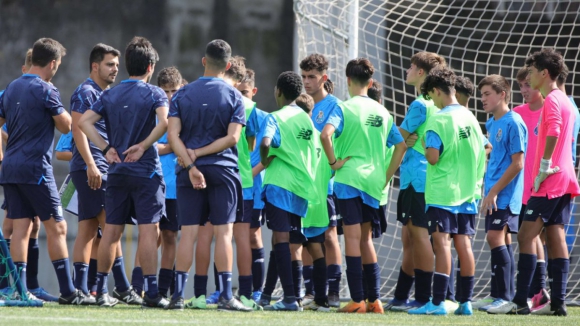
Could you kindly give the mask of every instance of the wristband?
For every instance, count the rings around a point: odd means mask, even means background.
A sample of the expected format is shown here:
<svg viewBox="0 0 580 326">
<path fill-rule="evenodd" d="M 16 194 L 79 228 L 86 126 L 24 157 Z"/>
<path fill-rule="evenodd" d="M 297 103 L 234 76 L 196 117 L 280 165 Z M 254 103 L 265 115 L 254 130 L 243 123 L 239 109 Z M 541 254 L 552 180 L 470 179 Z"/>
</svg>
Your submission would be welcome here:
<svg viewBox="0 0 580 326">
<path fill-rule="evenodd" d="M 337 159 L 335 157 L 335 161 L 333 163 L 329 163 L 330 166 L 331 164 L 331 166 L 336 164 L 337 163 Z"/>
<path fill-rule="evenodd" d="M 186 168 L 187 172 L 188 171 L 195 166 L 193 162 L 192 164 L 188 165 Z"/>
<path fill-rule="evenodd" d="M 105 155 L 106 155 L 109 150 L 110 150 L 111 146 L 109 145 L 107 145 L 105 149 L 102 150 L 102 154 Z"/>
<path fill-rule="evenodd" d="M 540 167 L 539 171 L 542 172 L 547 172 L 549 170 L 552 163 L 551 159 L 549 159 L 547 160 L 542 158 L 540 163 Z"/>
</svg>

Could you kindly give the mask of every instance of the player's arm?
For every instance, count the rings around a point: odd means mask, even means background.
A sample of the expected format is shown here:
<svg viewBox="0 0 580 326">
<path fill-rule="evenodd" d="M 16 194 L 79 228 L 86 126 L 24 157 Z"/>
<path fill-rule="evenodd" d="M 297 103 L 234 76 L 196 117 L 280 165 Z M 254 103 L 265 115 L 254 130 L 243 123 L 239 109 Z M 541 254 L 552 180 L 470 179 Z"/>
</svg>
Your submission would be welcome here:
<svg viewBox="0 0 580 326">
<path fill-rule="evenodd" d="M 427 131 L 422 141 L 425 148 L 425 156 L 429 164 L 434 165 L 438 163 L 443 147 L 440 137 L 433 131 Z"/>
<path fill-rule="evenodd" d="M 63 110 L 62 113 L 59 114 L 52 117 L 54 121 L 56 129 L 62 133 L 63 134 L 65 134 L 71 131 L 71 124 L 72 120 L 70 115 L 67 111 Z"/>
<path fill-rule="evenodd" d="M 497 182 L 492 186 L 487 195 L 484 199 L 482 205 L 484 209 L 488 210 L 489 215 L 492 215 L 493 211 L 497 211 L 497 204 L 496 202 L 498 194 L 523 170 L 525 159 L 524 152 L 519 152 L 511 155 L 511 163 Z"/>
<path fill-rule="evenodd" d="M 399 132 L 399 129 L 393 124 L 387 138 L 387 144 L 388 148 L 394 144 L 395 148 L 392 155 L 391 160 L 387 169 L 386 176 L 386 182 L 388 183 L 391 179 L 399 167 L 401 163 L 407 148 L 404 138 Z"/>
<path fill-rule="evenodd" d="M 62 152 L 60 151 L 56 151 L 56 155 L 57 160 L 66 161 L 70 161 L 72 158 L 72 152 L 68 151 L 64 151 Z"/>
<path fill-rule="evenodd" d="M 269 163 L 268 161 L 269 151 L 271 143 L 271 138 L 269 137 L 264 136 L 262 139 L 260 146 L 260 164 L 264 166 L 265 167 L 267 167 Z"/>
<path fill-rule="evenodd" d="M 183 161 L 183 164 L 188 171 L 190 181 L 195 189 L 201 189 L 205 188 L 205 181 L 203 175 L 194 165 L 195 159 L 191 158 L 183 142 L 179 136 L 182 128 L 181 119 L 177 116 L 172 116 L 168 118 L 167 136 L 169 144 L 174 153 Z"/>
<path fill-rule="evenodd" d="M 71 124 L 72 120 L 70 115 L 64 108 L 61 101 L 59 93 L 57 89 L 49 89 L 46 93 L 46 98 L 45 103 L 46 107 L 50 112 L 54 121 L 56 129 L 63 134 L 68 134 L 71 130 Z"/>
<path fill-rule="evenodd" d="M 151 132 L 143 141 L 128 148 L 128 149 L 122 153 L 126 156 L 124 162 L 135 162 L 139 160 L 147 149 L 148 149 L 158 140 L 164 135 L 167 130 L 168 124 L 167 114 L 168 112 L 168 106 L 160 106 L 155 109 L 156 114 L 158 123 Z"/>
<path fill-rule="evenodd" d="M 228 126 L 228 130 L 227 135 L 223 137 L 216 140 L 210 144 L 206 146 L 193 150 L 189 150 L 190 154 L 194 152 L 196 157 L 201 157 L 213 154 L 218 153 L 228 148 L 235 146 L 239 141 L 242 127 L 242 124 L 235 122 L 230 122 Z"/>
<path fill-rule="evenodd" d="M 83 133 L 87 136 L 87 138 L 105 154 L 107 160 L 110 164 L 115 163 L 121 163 L 120 159 L 115 148 L 111 147 L 101 136 L 98 132 L 94 125 L 97 122 L 101 119 L 101 115 L 97 113 L 92 109 L 86 111 L 79 120 L 78 124 Z"/>
<path fill-rule="evenodd" d="M 253 177 L 255 177 L 265 169 L 264 165 L 260 162 L 257 164 L 252 169 L 252 173 Z"/>
<path fill-rule="evenodd" d="M 72 121 L 72 133 L 75 144 L 76 147 L 84 161 L 87 166 L 87 172 L 88 184 L 90 188 L 94 190 L 100 188 L 102 181 L 102 177 L 101 173 L 97 167 L 90 149 L 87 137 L 80 128 L 79 121 L 83 115 L 82 113 L 73 110 L 71 115 Z"/>
<path fill-rule="evenodd" d="M 398 129 L 401 135 L 406 143 L 407 147 L 413 147 L 418 138 L 415 132 L 422 124 L 426 122 L 427 112 L 427 108 L 422 102 L 415 100 L 411 104 L 403 121 L 401 125 Z"/>
<path fill-rule="evenodd" d="M 258 127 L 258 115 L 256 111 L 256 109 L 254 109 L 251 113 L 247 120 L 245 136 L 248 144 L 248 148 L 251 153 L 255 148 L 256 144 L 256 134 L 259 128 Z"/>
<path fill-rule="evenodd" d="M 173 151 L 170 145 L 168 144 L 157 143 L 157 148 L 159 156 L 160 155 L 165 155 L 173 152 Z"/>
<path fill-rule="evenodd" d="M 540 163 L 540 169 L 534 181 L 534 187 L 536 192 L 538 191 L 542 182 L 550 175 L 559 172 L 560 170 L 559 166 L 552 167 L 552 158 L 558 139 L 560 135 L 561 129 L 563 123 L 561 114 L 559 104 L 555 103 L 553 99 L 545 100 L 542 115 L 545 119 L 544 124 L 546 124 L 547 132 L 544 151 Z"/>
</svg>

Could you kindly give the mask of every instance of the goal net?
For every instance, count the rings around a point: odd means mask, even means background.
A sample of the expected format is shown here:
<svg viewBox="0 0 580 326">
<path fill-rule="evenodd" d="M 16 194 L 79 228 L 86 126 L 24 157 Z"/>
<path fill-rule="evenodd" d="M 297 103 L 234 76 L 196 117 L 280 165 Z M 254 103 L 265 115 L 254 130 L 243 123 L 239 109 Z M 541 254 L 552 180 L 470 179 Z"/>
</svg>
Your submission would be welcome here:
<svg viewBox="0 0 580 326">
<path fill-rule="evenodd" d="M 415 98 L 414 88 L 405 84 L 406 70 L 414 53 L 421 51 L 435 52 L 443 56 L 458 75 L 469 77 L 475 84 L 488 74 L 499 74 L 509 79 L 514 90 L 510 107 L 524 103 L 514 78 L 529 54 L 544 47 L 554 47 L 563 54 L 570 71 L 567 83 L 568 94 L 579 97 L 580 87 L 574 87 L 580 77 L 578 64 L 580 39 L 580 1 L 525 1 L 405 0 L 391 1 L 369 0 L 295 0 L 294 6 L 296 21 L 295 62 L 312 53 L 323 53 L 330 62 L 329 77 L 335 84 L 335 95 L 344 100 L 348 97 L 344 72 L 348 60 L 357 57 L 368 57 L 376 68 L 375 78 L 383 84 L 383 103 L 395 118 L 397 125 L 402 122 L 407 108 Z M 400 224 L 396 222 L 396 202 L 399 182 L 395 179 L 388 208 L 388 232 L 375 242 L 381 270 L 381 295 L 388 298 L 393 295 L 402 258 L 402 246 L 400 238 Z M 490 279 L 490 252 L 485 240 L 484 218 L 477 218 L 477 232 L 473 244 L 476 266 L 476 281 L 474 295 L 479 298 L 488 295 Z M 578 197 L 574 202 L 573 219 L 566 229 L 571 262 L 568 289 L 570 300 L 580 300 L 580 242 L 576 241 L 579 232 L 580 210 Z M 474 110 L 483 130 L 488 116 L 484 113 L 477 93 L 468 106 Z M 340 297 L 348 297 L 348 288 L 344 277 Z"/>
</svg>

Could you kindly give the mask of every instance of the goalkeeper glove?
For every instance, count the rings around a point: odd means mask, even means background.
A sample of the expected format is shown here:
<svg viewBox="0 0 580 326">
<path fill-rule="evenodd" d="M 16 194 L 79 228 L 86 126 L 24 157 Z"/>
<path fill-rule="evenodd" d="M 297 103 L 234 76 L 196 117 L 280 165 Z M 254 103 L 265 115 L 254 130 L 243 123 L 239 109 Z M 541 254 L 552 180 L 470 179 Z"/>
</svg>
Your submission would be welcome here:
<svg viewBox="0 0 580 326">
<path fill-rule="evenodd" d="M 551 159 L 546 160 L 542 158 L 538 175 L 535 177 L 534 184 L 534 188 L 535 192 L 538 192 L 541 184 L 547 177 L 560 171 L 560 168 L 557 166 L 552 168 L 550 167 L 552 163 Z"/>
</svg>

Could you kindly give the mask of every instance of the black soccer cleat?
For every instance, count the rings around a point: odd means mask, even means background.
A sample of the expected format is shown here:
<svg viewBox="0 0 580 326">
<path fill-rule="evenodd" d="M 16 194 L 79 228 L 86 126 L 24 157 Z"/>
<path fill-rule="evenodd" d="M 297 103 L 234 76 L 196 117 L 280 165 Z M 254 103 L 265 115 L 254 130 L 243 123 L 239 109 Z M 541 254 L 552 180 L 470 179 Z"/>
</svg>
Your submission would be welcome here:
<svg viewBox="0 0 580 326">
<path fill-rule="evenodd" d="M 89 295 L 84 294 L 83 292 L 77 289 L 75 289 L 75 291 L 71 294 L 70 295 L 65 297 L 61 295 L 58 300 L 58 303 L 62 305 L 92 305 L 96 304 L 95 298 Z"/>
<path fill-rule="evenodd" d="M 141 307 L 144 308 L 160 308 L 164 309 L 169 305 L 169 301 L 160 295 L 159 295 L 155 298 L 149 298 L 147 294 L 144 295 Z"/>
<path fill-rule="evenodd" d="M 164 308 L 167 310 L 184 310 L 184 306 L 185 306 L 183 297 L 179 297 L 176 299 L 171 299 L 171 300 L 167 306 Z"/>
<path fill-rule="evenodd" d="M 129 287 L 126 291 L 120 292 L 119 292 L 115 289 L 113 292 L 113 297 L 123 303 L 130 305 L 142 305 L 143 301 L 143 300 L 135 291 L 132 287 Z"/>
<path fill-rule="evenodd" d="M 119 300 L 110 296 L 108 293 L 99 293 L 101 294 L 97 294 L 96 300 L 96 304 L 101 307 L 113 307 L 119 303 Z"/>
</svg>

